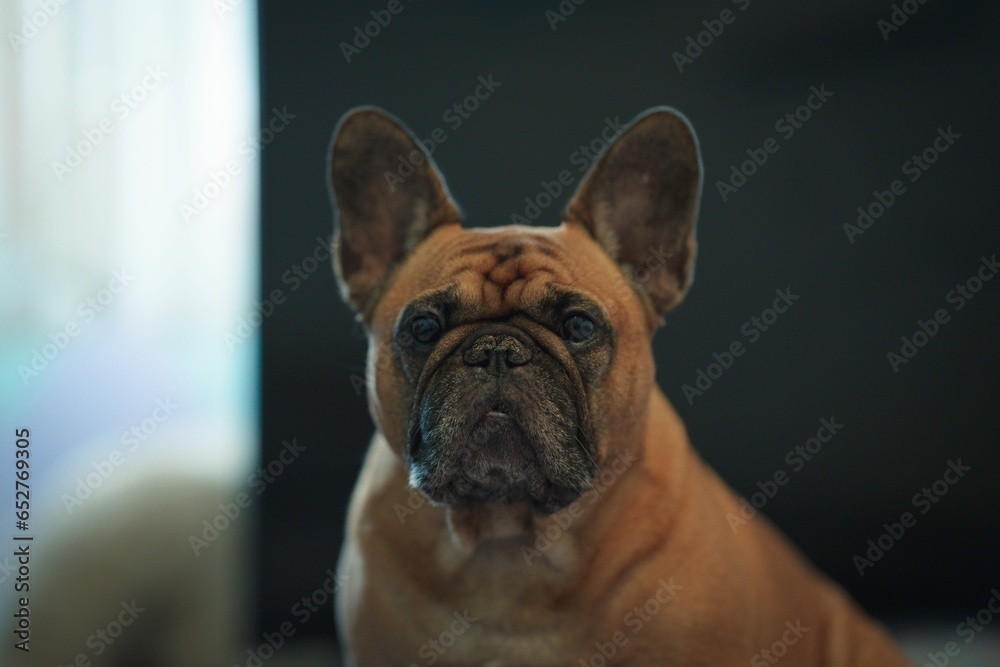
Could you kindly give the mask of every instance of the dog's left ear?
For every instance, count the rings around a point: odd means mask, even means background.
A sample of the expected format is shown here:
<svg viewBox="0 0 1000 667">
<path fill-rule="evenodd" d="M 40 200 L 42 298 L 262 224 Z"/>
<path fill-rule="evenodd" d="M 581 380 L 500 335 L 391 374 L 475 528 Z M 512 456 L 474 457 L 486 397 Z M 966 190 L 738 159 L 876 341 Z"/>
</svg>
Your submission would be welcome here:
<svg viewBox="0 0 1000 667">
<path fill-rule="evenodd" d="M 640 291 L 647 295 L 656 314 L 663 315 L 681 302 L 692 280 L 695 251 L 695 230 L 701 186 L 701 164 L 697 140 L 691 127 L 684 117 L 671 109 L 659 107 L 639 116 L 601 155 L 582 182 L 567 209 L 566 223 L 581 224 L 625 270 Z"/>
<path fill-rule="evenodd" d="M 398 120 L 375 107 L 363 107 L 351 111 L 342 118 L 335 132 L 331 148 L 329 177 L 335 206 L 334 266 L 343 297 L 364 315 L 377 299 L 379 290 L 394 268 L 435 228 L 443 224 L 460 224 L 460 214 L 431 158 Z"/>
</svg>

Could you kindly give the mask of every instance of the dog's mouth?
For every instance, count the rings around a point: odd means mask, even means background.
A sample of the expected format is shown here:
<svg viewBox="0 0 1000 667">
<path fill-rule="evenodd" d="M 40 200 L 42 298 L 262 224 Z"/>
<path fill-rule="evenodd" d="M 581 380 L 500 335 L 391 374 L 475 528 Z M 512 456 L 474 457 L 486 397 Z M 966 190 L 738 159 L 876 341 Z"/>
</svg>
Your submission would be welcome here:
<svg viewBox="0 0 1000 667">
<path fill-rule="evenodd" d="M 510 412 L 489 409 L 477 419 L 470 420 L 473 424 L 464 437 L 451 437 L 434 428 L 430 437 L 421 430 L 415 434 L 410 458 L 410 481 L 413 486 L 423 491 L 432 501 L 454 507 L 462 507 L 476 502 L 506 504 L 529 502 L 537 512 L 550 514 L 570 504 L 589 488 L 592 474 L 584 464 L 585 456 L 575 456 L 573 452 L 580 452 L 580 445 L 570 448 L 546 443 L 537 435 L 533 436 Z"/>
<path fill-rule="evenodd" d="M 411 485 L 423 491 L 431 501 L 458 508 L 474 503 L 510 504 L 528 502 L 536 512 L 550 514 L 564 508 L 589 489 L 597 469 L 581 401 L 573 393 L 572 383 L 561 379 L 556 365 L 542 362 L 524 367 L 507 377 L 481 377 L 455 361 L 443 362 L 426 384 L 425 390 L 418 395 L 410 426 L 408 452 Z"/>
</svg>

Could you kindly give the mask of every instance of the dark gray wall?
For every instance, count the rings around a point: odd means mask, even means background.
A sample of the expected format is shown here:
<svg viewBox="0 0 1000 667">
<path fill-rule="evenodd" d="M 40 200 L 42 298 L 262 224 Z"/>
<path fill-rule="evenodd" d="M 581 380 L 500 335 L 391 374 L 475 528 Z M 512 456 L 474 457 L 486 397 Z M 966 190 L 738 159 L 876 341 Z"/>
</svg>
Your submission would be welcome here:
<svg viewBox="0 0 1000 667">
<path fill-rule="evenodd" d="M 946 295 L 1000 249 L 996 212 L 998 7 L 986 2 L 928 2 L 885 40 L 876 22 L 890 19 L 891 2 L 613 2 L 589 0 L 553 30 L 545 14 L 559 3 L 436 3 L 402 0 L 403 10 L 348 63 L 339 46 L 387 3 L 261 3 L 263 119 L 284 106 L 297 117 L 263 152 L 263 291 L 282 287 L 288 298 L 264 324 L 263 402 L 265 462 L 292 436 L 309 449 L 266 493 L 261 561 L 263 630 L 288 619 L 294 601 L 318 587 L 337 557 L 346 502 L 372 429 L 364 400 L 349 380 L 363 371 L 365 346 L 325 264 L 293 292 L 281 275 L 308 256 L 331 227 L 324 158 L 337 118 L 354 105 L 377 104 L 402 118 L 423 138 L 440 126 L 449 137 L 433 153 L 471 225 L 504 224 L 564 168 L 577 175 L 573 152 L 599 134 L 607 117 L 627 120 L 650 106 L 669 104 L 685 112 L 700 136 L 706 179 L 700 219 L 697 279 L 688 297 L 655 339 L 659 382 L 680 412 L 698 450 L 739 493 L 749 494 L 780 469 L 791 477 L 764 509 L 807 554 L 877 614 L 942 614 L 945 621 L 983 606 L 993 585 L 998 554 L 997 340 L 1000 279 L 989 282 L 959 311 Z M 859 576 L 852 559 L 906 510 L 918 520 L 879 562 Z M 895 373 L 886 356 L 940 307 L 951 317 L 913 358 Z M 772 136 L 780 148 L 725 202 L 715 184 Z M 898 178 L 906 190 L 852 245 L 842 227 Z M 728 7 L 736 19 L 680 73 L 672 55 Z M 735 340 L 747 350 L 691 404 L 682 390 Z M 845 427 L 800 471 L 784 458 L 831 416 Z M 923 515 L 911 499 L 959 459 L 972 469 Z M 740 330 L 786 287 L 801 298 L 754 342 Z M 903 164 L 934 142 L 940 128 L 951 128 L 960 137 L 913 183 Z M 481 74 L 502 83 L 459 127 L 442 113 L 472 93 Z M 806 102 L 813 85 L 834 93 L 793 135 L 774 123 Z M 333 632 L 328 609 L 299 634 Z M 556 225 L 565 195 L 538 219 Z"/>
</svg>

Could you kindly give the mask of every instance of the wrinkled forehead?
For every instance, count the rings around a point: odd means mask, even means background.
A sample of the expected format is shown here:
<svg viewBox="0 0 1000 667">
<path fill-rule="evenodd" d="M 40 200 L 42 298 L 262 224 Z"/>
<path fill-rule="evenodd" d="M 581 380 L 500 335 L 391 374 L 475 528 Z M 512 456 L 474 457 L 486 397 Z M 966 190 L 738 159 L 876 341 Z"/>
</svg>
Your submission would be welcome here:
<svg viewBox="0 0 1000 667">
<path fill-rule="evenodd" d="M 417 265 L 423 268 L 421 276 L 413 276 L 426 291 L 420 291 L 417 301 L 446 301 L 453 310 L 451 317 L 456 321 L 503 318 L 521 312 L 531 315 L 534 310 L 564 308 L 587 299 L 581 287 L 587 265 L 593 273 L 594 261 L 588 262 L 569 248 L 561 229 L 544 229 L 505 227 L 488 230 L 465 230 L 442 239 L 433 238 L 420 249 Z M 595 307 L 593 303 L 579 305 Z"/>
</svg>

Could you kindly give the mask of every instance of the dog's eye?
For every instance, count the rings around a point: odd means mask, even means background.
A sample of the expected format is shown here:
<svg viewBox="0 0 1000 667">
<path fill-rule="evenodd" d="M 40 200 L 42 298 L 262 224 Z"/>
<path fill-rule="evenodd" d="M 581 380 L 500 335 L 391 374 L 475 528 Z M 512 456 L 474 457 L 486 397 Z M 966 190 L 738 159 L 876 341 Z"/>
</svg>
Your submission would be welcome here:
<svg viewBox="0 0 1000 667">
<path fill-rule="evenodd" d="M 592 338 L 595 332 L 595 325 L 594 321 L 585 315 L 579 314 L 573 314 L 564 321 L 562 329 L 562 336 L 567 342 L 576 343 L 582 343 Z"/>
<path fill-rule="evenodd" d="M 414 340 L 423 344 L 431 344 L 439 339 L 443 330 L 440 322 L 436 316 L 428 314 L 414 316 L 409 323 L 409 330 Z"/>
</svg>

